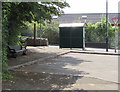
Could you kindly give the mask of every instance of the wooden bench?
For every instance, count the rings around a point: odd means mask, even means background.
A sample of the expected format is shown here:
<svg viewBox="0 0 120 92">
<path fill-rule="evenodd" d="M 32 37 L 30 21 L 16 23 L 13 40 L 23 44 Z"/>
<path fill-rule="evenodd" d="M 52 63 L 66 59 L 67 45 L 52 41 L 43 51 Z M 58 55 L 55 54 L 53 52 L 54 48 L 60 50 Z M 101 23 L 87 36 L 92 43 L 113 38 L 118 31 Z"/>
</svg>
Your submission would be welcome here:
<svg viewBox="0 0 120 92">
<path fill-rule="evenodd" d="M 18 53 L 22 52 L 24 56 L 25 54 L 26 56 L 26 51 L 27 51 L 26 47 L 22 47 L 21 45 L 16 45 L 12 46 L 8 46 L 8 48 L 10 52 L 11 54 L 12 52 L 12 55 L 15 59 L 17 55 L 17 53 Z"/>
</svg>

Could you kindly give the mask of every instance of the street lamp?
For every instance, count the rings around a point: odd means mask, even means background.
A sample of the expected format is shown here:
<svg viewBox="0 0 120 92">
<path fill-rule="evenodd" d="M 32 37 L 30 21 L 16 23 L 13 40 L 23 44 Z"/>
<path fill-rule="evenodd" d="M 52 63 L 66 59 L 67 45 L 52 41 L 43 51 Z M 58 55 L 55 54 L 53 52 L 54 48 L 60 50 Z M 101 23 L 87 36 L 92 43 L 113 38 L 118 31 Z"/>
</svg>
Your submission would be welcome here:
<svg viewBox="0 0 120 92">
<path fill-rule="evenodd" d="M 83 40 L 84 44 L 83 42 L 84 47 L 83 45 L 83 50 L 85 50 L 85 29 L 83 32 Z M 82 16 L 83 21 L 84 19 L 84 21 L 85 26 L 87 21 L 87 16 Z"/>
<path fill-rule="evenodd" d="M 87 21 L 87 16 L 82 16 L 82 20 L 83 18 L 84 20 L 85 25 Z"/>
<path fill-rule="evenodd" d="M 108 0 L 106 0 L 106 52 L 108 52 Z"/>
</svg>

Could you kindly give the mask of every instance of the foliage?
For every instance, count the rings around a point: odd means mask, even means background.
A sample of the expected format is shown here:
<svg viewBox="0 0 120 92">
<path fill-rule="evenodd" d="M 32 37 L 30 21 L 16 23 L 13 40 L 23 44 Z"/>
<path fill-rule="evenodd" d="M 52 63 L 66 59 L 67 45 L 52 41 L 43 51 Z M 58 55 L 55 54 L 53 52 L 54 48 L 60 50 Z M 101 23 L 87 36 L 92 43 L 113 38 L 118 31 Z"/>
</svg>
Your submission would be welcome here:
<svg viewBox="0 0 120 92">
<path fill-rule="evenodd" d="M 44 38 L 48 38 L 49 44 L 58 44 L 59 42 L 59 23 L 55 22 L 49 23 L 51 24 L 47 23 L 44 27 L 43 25 L 42 32 L 43 33 L 42 36 Z M 39 32 L 40 32 L 40 31 L 39 30 Z"/>
<path fill-rule="evenodd" d="M 8 54 L 7 51 L 7 46 L 9 45 L 13 45 L 20 44 L 21 30 L 25 28 L 26 27 L 25 22 L 35 22 L 42 23 L 47 20 L 50 21 L 52 18 L 51 14 L 58 15 L 59 15 L 64 12 L 61 10 L 65 7 L 69 7 L 68 3 L 64 2 L 40 2 L 42 3 L 34 2 L 3 2 L 2 5 L 2 29 L 3 27 L 2 31 L 2 35 L 3 39 L 2 44 L 2 54 L 3 70 L 3 75 L 6 77 L 10 76 L 9 75 L 7 71 L 8 71 L 6 67 L 7 55 Z"/>
<path fill-rule="evenodd" d="M 103 16 L 101 20 L 102 21 L 95 23 L 97 24 L 88 23 L 88 28 L 86 28 L 86 42 L 105 42 L 106 40 L 106 20 Z M 113 41 L 115 37 L 114 38 L 115 33 L 114 30 L 114 26 L 113 28 L 110 22 L 108 22 L 108 29 L 109 41 L 112 42 L 113 42 Z"/>
<path fill-rule="evenodd" d="M 9 73 L 4 73 L 3 71 L 2 75 L 2 79 L 9 79 L 14 77 L 8 72 Z"/>
<path fill-rule="evenodd" d="M 4 2 L 3 5 L 3 9 L 2 7 L 3 13 L 3 17 L 8 20 L 7 24 L 9 35 L 8 44 L 12 45 L 19 44 L 20 44 L 19 39 L 20 34 L 21 36 L 21 29 L 26 26 L 24 24 L 26 21 L 31 22 L 35 21 L 39 23 L 43 23 L 46 20 L 51 21 L 52 17 L 52 14 L 57 15 L 59 15 L 64 12 L 61 10 L 65 7 L 69 7 L 69 4 L 65 2 L 40 2 L 42 3 L 35 2 L 28 2 L 30 3 L 26 2 Z"/>
<path fill-rule="evenodd" d="M 52 22 L 50 23 L 45 23 L 44 25 L 42 24 L 36 23 L 37 37 L 39 38 L 43 37 L 41 38 L 48 38 L 49 44 L 58 44 L 59 42 L 59 23 L 57 22 Z M 27 22 L 26 24 L 27 26 L 28 27 L 21 31 L 23 32 L 20 34 L 24 36 L 25 39 L 25 36 L 29 37 L 33 37 L 33 33 L 34 25 L 33 23 L 29 23 Z M 40 27 L 41 24 L 41 29 Z"/>
<path fill-rule="evenodd" d="M 12 45 L 19 44 L 19 37 L 21 34 L 21 32 L 20 32 L 23 27 L 25 27 L 24 22 L 26 21 L 30 22 L 35 21 L 39 23 L 43 23 L 46 20 L 51 21 L 52 17 L 51 15 L 53 14 L 55 15 L 59 15 L 64 12 L 62 10 L 63 8 L 68 6 L 69 7 L 68 3 L 64 2 L 40 2 L 42 3 L 34 2 L 28 2 L 30 3 L 26 2 L 4 2 L 3 5 L 3 9 L 2 7 L 3 13 L 3 17 L 7 20 L 8 20 L 7 24 L 9 35 L 8 44 Z"/>
<path fill-rule="evenodd" d="M 6 75 L 8 79 L 10 75 L 11 76 L 8 72 L 7 66 L 8 66 L 6 62 L 7 60 L 7 53 L 9 52 L 7 52 L 8 38 L 8 27 L 7 29 L 8 25 L 7 15 L 5 16 L 3 16 L 2 21 L 2 65 L 1 63 L 2 69 L 2 78 L 6 78 Z M 6 11 L 3 11 L 3 13 L 8 13 L 7 9 Z M 9 76 L 8 77 L 8 75 L 9 75 Z"/>
<path fill-rule="evenodd" d="M 10 13 L 10 17 L 18 20 L 17 22 L 27 21 L 32 22 L 32 21 L 36 21 L 40 23 L 43 23 L 44 20 L 49 20 L 49 22 L 52 18 L 51 14 L 59 15 L 64 12 L 61 10 L 66 7 L 69 7 L 68 3 L 64 2 L 40 2 L 42 3 L 34 2 L 28 2 L 30 3 L 26 2 L 13 2 L 9 3 L 5 2 L 3 4 L 3 10 L 6 9 L 4 10 L 8 9 L 6 10 L 10 11 L 11 15 Z"/>
<path fill-rule="evenodd" d="M 103 17 L 101 21 L 96 23 L 96 24 L 89 23 L 87 24 L 88 26 L 86 29 L 86 42 L 105 42 L 106 40 L 106 21 L 104 17 Z M 41 37 L 48 38 L 50 44 L 58 44 L 59 42 L 59 23 L 51 22 L 53 23 L 46 23 L 45 25 L 41 24 L 42 29 L 41 31 L 40 24 L 36 23 L 37 27 L 37 37 Z M 110 23 L 108 24 L 109 26 L 108 30 L 109 34 L 109 40 L 110 44 L 113 44 L 115 36 L 114 28 Z M 22 33 L 26 32 L 26 31 L 28 32 L 29 30 L 29 33 L 26 33 L 27 35 L 25 36 L 30 36 L 29 34 L 30 32 L 31 34 L 32 37 L 33 35 L 33 27 L 34 29 L 33 23 L 31 24 L 32 23 L 27 23 L 28 27 L 28 31 L 27 30 Z"/>
<path fill-rule="evenodd" d="M 85 29 L 86 34 L 85 32 L 85 36 L 86 42 L 90 42 L 94 41 L 96 37 L 95 32 L 95 24 L 90 23 L 86 24 L 89 26 Z"/>
<path fill-rule="evenodd" d="M 25 22 L 25 25 L 27 25 L 23 27 L 21 31 L 21 35 L 24 36 L 32 37 L 33 36 L 34 24 L 34 23 Z M 37 24 L 38 26 L 38 23 Z M 37 28 L 38 28 L 38 27 L 37 26 Z"/>
<path fill-rule="evenodd" d="M 7 48 L 6 50 L 8 43 L 8 36 L 7 23 L 8 23 L 7 19 L 3 16 L 4 20 L 3 18 L 2 27 L 2 62 L 6 62 L 7 60 Z"/>
<path fill-rule="evenodd" d="M 97 22 L 95 25 L 95 30 L 97 31 L 96 34 L 98 37 L 97 38 L 98 42 L 104 42 L 106 38 L 106 20 L 103 16 L 101 22 Z M 109 40 L 113 40 L 114 36 L 114 28 L 113 30 L 112 26 L 110 22 L 108 22 L 108 32 Z"/>
</svg>

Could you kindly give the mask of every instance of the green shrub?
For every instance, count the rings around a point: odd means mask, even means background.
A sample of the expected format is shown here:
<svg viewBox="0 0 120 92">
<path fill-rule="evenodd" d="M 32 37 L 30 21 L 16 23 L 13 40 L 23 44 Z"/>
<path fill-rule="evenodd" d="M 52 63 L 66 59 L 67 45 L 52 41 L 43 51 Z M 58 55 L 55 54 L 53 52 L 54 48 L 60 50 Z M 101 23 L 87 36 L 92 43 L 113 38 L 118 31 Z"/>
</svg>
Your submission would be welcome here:
<svg viewBox="0 0 120 92">
<path fill-rule="evenodd" d="M 104 17 L 103 17 L 101 21 L 96 23 L 97 24 L 88 23 L 88 27 L 86 29 L 86 42 L 100 42 L 98 43 L 106 42 L 106 21 Z M 115 34 L 114 27 L 112 26 L 110 22 L 108 22 L 108 32 L 109 44 L 111 48 L 114 44 L 115 36 Z M 118 26 L 117 29 L 118 31 Z"/>
<path fill-rule="evenodd" d="M 49 44 L 58 44 L 59 42 L 59 23 L 53 22 L 49 24 L 47 24 L 44 26 L 42 31 L 43 31 L 42 37 L 44 38 L 48 38 Z"/>
<path fill-rule="evenodd" d="M 37 31 L 36 36 L 39 38 L 48 38 L 49 44 L 58 44 L 59 42 L 59 23 L 55 22 L 51 22 L 53 23 L 40 24 L 36 23 L 36 29 Z M 27 27 L 24 27 L 21 33 L 22 35 L 30 37 L 33 37 L 34 33 L 33 35 L 34 27 L 34 23 L 30 23 L 26 22 L 25 25 L 26 23 Z M 40 27 L 41 24 L 41 29 Z"/>
<path fill-rule="evenodd" d="M 23 26 L 23 28 L 21 30 L 21 35 L 24 36 L 32 37 L 33 35 L 34 27 L 34 23 L 25 22 L 25 26 Z"/>
</svg>

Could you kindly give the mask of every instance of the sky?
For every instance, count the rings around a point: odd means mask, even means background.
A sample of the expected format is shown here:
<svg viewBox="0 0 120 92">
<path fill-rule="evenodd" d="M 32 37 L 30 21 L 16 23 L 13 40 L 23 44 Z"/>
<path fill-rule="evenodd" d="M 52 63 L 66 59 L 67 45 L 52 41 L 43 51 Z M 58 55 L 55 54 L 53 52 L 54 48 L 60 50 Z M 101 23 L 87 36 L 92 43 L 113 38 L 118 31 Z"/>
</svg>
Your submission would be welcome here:
<svg viewBox="0 0 120 92">
<path fill-rule="evenodd" d="M 69 8 L 67 8 L 63 9 L 65 13 L 105 13 L 106 11 L 106 0 L 66 0 L 66 2 L 68 2 L 71 7 Z M 118 2 L 120 2 L 120 0 L 108 0 L 108 12 L 111 13 L 118 13 Z"/>
</svg>

